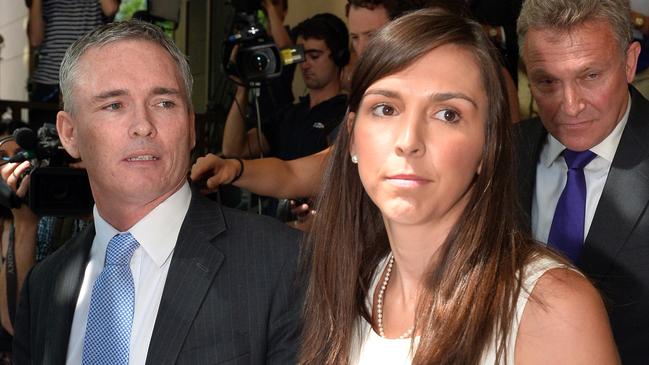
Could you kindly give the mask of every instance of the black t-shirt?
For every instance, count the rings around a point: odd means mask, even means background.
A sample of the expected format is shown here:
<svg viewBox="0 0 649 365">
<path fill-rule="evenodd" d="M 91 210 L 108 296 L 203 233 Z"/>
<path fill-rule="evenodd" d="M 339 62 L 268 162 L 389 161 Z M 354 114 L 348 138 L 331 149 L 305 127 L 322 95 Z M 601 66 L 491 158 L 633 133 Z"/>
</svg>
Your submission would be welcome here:
<svg viewBox="0 0 649 365">
<path fill-rule="evenodd" d="M 316 153 L 329 146 L 332 132 L 334 132 L 343 119 L 347 108 L 347 95 L 340 94 L 322 102 L 309 109 L 310 100 L 308 96 L 300 98 L 299 102 L 278 111 L 263 127 L 263 132 L 270 145 L 272 156 L 285 160 L 295 159 Z"/>
</svg>

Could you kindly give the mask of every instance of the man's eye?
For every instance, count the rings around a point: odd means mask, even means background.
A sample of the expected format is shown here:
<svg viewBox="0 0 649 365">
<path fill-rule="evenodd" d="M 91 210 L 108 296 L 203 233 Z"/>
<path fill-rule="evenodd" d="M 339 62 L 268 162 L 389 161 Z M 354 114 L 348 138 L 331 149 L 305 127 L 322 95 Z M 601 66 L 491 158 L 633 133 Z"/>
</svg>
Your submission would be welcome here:
<svg viewBox="0 0 649 365">
<path fill-rule="evenodd" d="M 458 121 L 460 118 L 460 114 L 454 110 L 452 109 L 443 109 L 434 114 L 435 118 L 444 122 L 450 123 L 454 123 Z"/>
<path fill-rule="evenodd" d="M 393 107 L 389 105 L 385 104 L 381 104 L 374 106 L 372 109 L 372 114 L 376 116 L 382 117 L 387 116 L 392 116 L 396 114 L 396 109 Z"/>
<path fill-rule="evenodd" d="M 597 73 L 590 73 L 586 75 L 585 79 L 588 80 L 595 80 L 599 78 L 599 74 Z"/>
<path fill-rule="evenodd" d="M 541 79 L 536 81 L 536 84 L 541 87 L 546 87 L 551 86 L 554 82 L 554 80 L 550 79 Z"/>
<path fill-rule="evenodd" d="M 173 108 L 175 105 L 176 104 L 172 101 L 166 100 L 158 103 L 158 105 L 164 108 Z"/>
<path fill-rule="evenodd" d="M 107 105 L 104 109 L 109 110 L 117 110 L 121 108 L 122 107 L 121 103 L 117 103 L 111 103 Z"/>
</svg>

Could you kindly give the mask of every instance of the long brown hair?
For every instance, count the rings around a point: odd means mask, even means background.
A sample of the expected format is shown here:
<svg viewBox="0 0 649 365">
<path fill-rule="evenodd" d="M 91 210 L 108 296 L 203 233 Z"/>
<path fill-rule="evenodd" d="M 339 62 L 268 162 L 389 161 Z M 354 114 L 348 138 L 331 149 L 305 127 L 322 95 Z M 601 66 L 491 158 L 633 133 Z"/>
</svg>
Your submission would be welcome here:
<svg viewBox="0 0 649 365">
<path fill-rule="evenodd" d="M 495 340 L 497 344 L 498 359 L 502 359 L 517 297 L 521 286 L 519 273 L 534 253 L 542 250 L 518 229 L 511 128 L 506 95 L 497 54 L 478 23 L 440 9 L 425 9 L 404 16 L 390 23 L 375 36 L 361 58 L 353 76 L 348 111 L 356 113 L 367 88 L 379 79 L 404 69 L 435 48 L 447 44 L 457 45 L 471 52 L 480 68 L 488 106 L 481 173 L 474 180 L 468 205 L 441 247 L 439 259 L 430 267 L 419 296 L 414 332 L 421 335 L 413 360 L 413 364 L 473 364 L 479 361 L 485 349 Z M 349 152 L 353 124 L 349 130 L 342 127 L 324 176 L 324 186 L 318 202 L 319 211 L 311 233 L 303 249 L 302 264 L 308 276 L 300 361 L 304 364 L 346 364 L 349 360 L 351 340 L 359 315 L 372 322 L 365 301 L 372 278 L 381 259 L 386 256 L 390 248 L 381 213 L 365 192 L 359 178 L 357 167 L 350 162 Z"/>
</svg>

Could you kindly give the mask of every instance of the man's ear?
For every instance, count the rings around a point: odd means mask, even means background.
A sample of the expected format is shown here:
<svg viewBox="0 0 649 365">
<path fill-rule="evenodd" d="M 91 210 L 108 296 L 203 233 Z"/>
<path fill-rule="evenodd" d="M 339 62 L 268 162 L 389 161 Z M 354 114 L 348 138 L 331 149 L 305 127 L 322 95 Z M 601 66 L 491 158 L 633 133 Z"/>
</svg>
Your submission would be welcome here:
<svg viewBox="0 0 649 365">
<path fill-rule="evenodd" d="M 354 120 L 356 116 L 354 112 L 348 112 L 347 114 L 347 118 L 345 122 L 348 134 L 350 135 L 349 147 L 349 151 L 350 155 L 355 155 L 355 147 L 353 135 Z"/>
<path fill-rule="evenodd" d="M 641 50 L 641 46 L 639 42 L 635 41 L 629 45 L 626 54 L 625 67 L 627 82 L 631 83 L 635 77 L 638 59 Z"/>
<path fill-rule="evenodd" d="M 195 119 L 195 114 L 193 111 L 189 111 L 189 135 L 191 146 L 190 150 L 193 150 L 196 144 L 196 140 Z"/>
<path fill-rule="evenodd" d="M 76 128 L 75 123 L 71 114 L 65 111 L 60 111 L 57 115 L 56 121 L 56 125 L 59 137 L 63 146 L 70 156 L 76 159 L 80 158 L 80 154 L 78 149 L 77 140 L 77 132 Z"/>
</svg>

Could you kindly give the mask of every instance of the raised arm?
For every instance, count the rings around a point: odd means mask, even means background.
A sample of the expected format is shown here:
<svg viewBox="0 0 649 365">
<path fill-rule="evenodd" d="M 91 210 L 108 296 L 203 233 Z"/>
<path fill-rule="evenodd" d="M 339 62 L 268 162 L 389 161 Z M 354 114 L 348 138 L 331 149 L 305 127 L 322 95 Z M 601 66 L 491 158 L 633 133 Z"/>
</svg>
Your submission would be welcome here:
<svg viewBox="0 0 649 365">
<path fill-rule="evenodd" d="M 102 12 L 106 17 L 110 17 L 110 18 L 114 17 L 117 12 L 119 9 L 120 4 L 121 0 L 100 0 L 100 4 L 101 6 Z"/>
<path fill-rule="evenodd" d="M 273 4 L 272 0 L 264 0 L 262 4 L 265 8 L 268 15 L 269 25 L 269 31 L 277 47 L 281 49 L 293 46 L 293 43 L 283 23 L 283 18 L 285 17 L 284 10 L 277 4 Z"/>
<path fill-rule="evenodd" d="M 25 203 L 20 208 L 12 209 L 14 230 L 14 266 L 16 281 L 16 291 L 12 296 L 16 301 L 15 305 L 17 305 L 17 300 L 26 276 L 35 263 L 36 253 L 38 218 Z M 29 176 L 23 178 L 17 190 L 16 188 L 19 178 L 31 165 L 26 161 L 20 164 L 14 163 L 5 164 L 0 170 L 2 178 L 10 188 L 15 191 L 19 197 L 24 198 L 29 186 Z M 2 325 L 9 333 L 13 334 L 13 325 L 11 322 L 9 312 L 9 298 L 7 284 L 7 271 L 9 267 L 6 263 L 0 270 L 0 321 Z"/>
<path fill-rule="evenodd" d="M 251 191 L 257 194 L 281 198 L 293 198 L 317 195 L 319 190 L 326 159 L 331 149 L 327 148 L 321 152 L 295 160 L 285 161 L 275 158 L 267 158 L 243 161 L 243 172 L 234 185 Z M 221 184 L 229 184 L 240 171 L 240 163 L 234 159 L 224 159 L 212 154 L 197 159 L 191 170 L 191 180 L 196 181 L 206 180 L 206 191 L 214 191 Z"/>
<path fill-rule="evenodd" d="M 264 135 L 257 136 L 258 129 L 254 128 L 247 132 L 245 129 L 244 111 L 248 101 L 248 91 L 244 87 L 238 86 L 236 91 L 235 98 L 232 104 L 226 120 L 223 134 L 222 151 L 225 156 L 234 157 L 247 158 L 258 157 L 262 151 L 266 153 L 271 149 Z"/>
<path fill-rule="evenodd" d="M 32 0 L 26 2 L 29 7 L 29 13 L 27 29 L 27 33 L 29 41 L 31 47 L 38 47 L 42 43 L 44 36 L 45 22 L 44 22 L 42 6 L 42 0 Z"/>
</svg>

